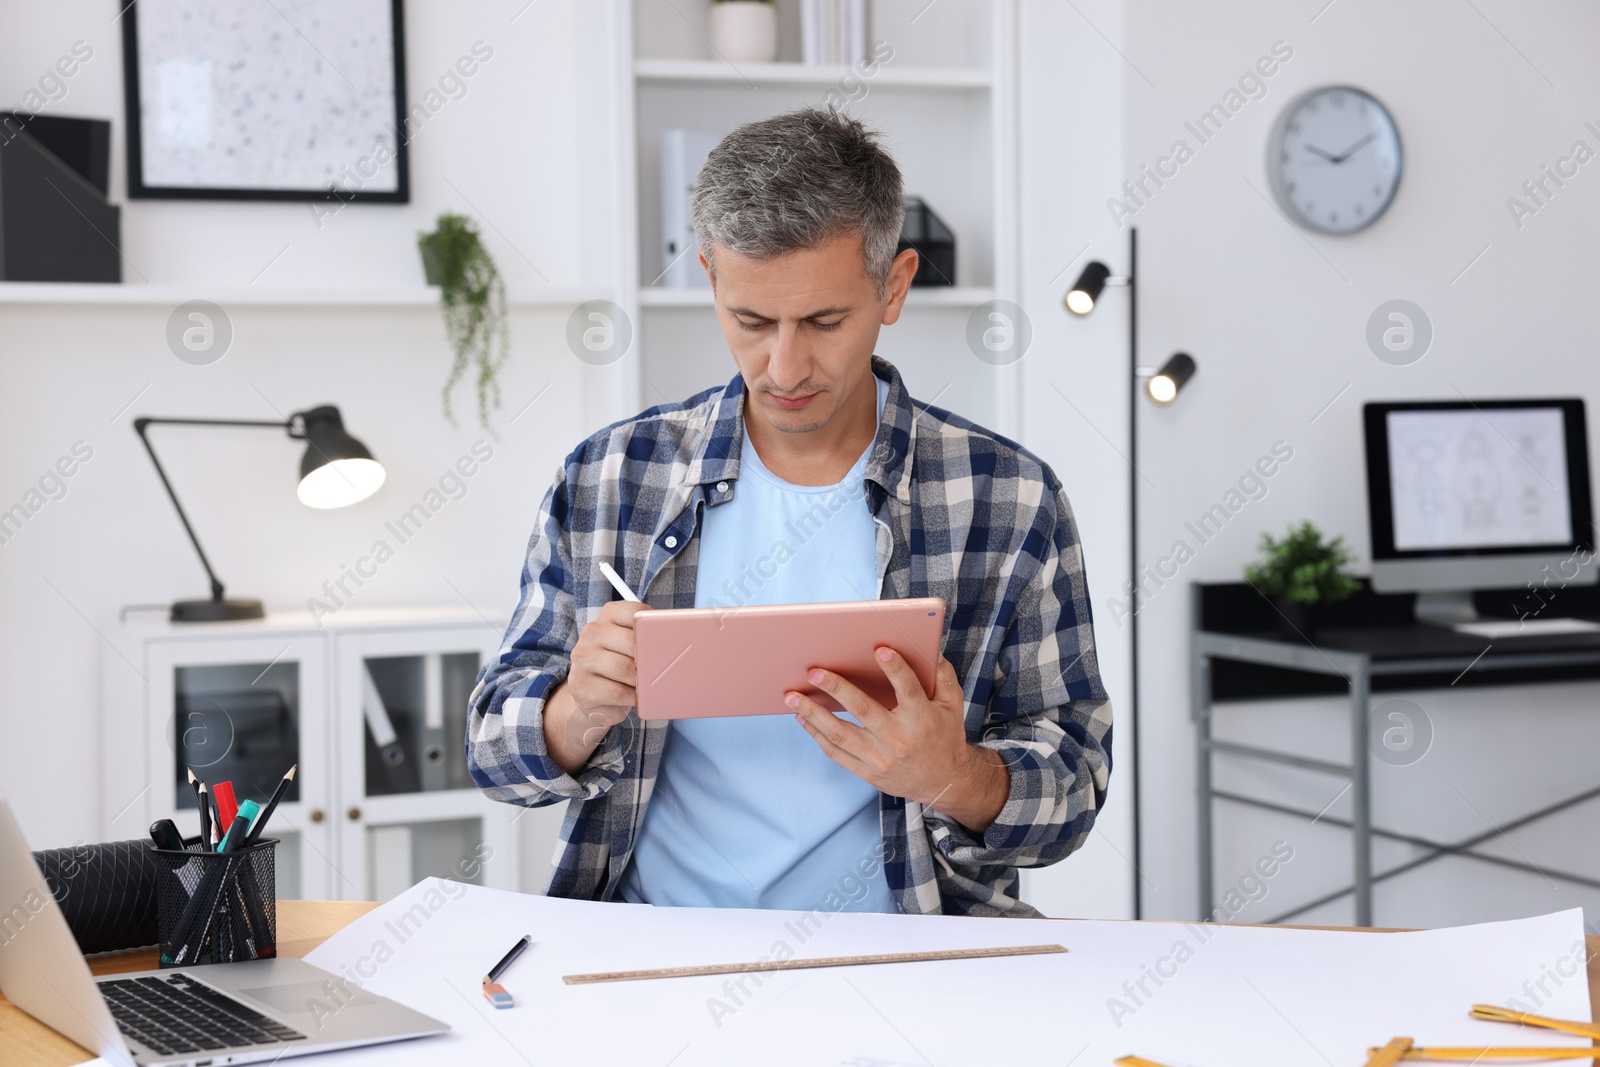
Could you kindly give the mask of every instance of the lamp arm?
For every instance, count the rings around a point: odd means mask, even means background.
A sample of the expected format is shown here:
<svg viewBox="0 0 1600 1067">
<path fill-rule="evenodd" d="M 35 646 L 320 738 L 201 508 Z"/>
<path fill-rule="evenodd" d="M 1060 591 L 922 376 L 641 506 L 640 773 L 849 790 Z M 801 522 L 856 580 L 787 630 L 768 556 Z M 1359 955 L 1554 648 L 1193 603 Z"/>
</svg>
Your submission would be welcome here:
<svg viewBox="0 0 1600 1067">
<path fill-rule="evenodd" d="M 145 448 L 192 544 L 209 578 L 212 599 L 219 601 L 224 598 L 224 586 L 215 573 L 169 480 L 147 435 L 147 427 L 153 424 L 245 426 L 289 429 L 292 421 L 231 420 L 139 417 L 134 420 L 133 426 Z"/>
</svg>

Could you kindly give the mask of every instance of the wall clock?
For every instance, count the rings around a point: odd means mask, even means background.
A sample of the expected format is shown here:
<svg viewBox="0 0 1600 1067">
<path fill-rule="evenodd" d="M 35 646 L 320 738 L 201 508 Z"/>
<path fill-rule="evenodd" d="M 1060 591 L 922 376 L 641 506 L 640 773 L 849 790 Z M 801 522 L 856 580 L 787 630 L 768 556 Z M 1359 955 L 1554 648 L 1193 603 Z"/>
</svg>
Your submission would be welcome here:
<svg viewBox="0 0 1600 1067">
<path fill-rule="evenodd" d="M 1395 195 L 1402 172 L 1402 150 L 1397 128 L 1388 110 L 1370 94 L 1350 86 L 1330 86 L 1310 91 L 1291 104 L 1278 120 L 1269 147 L 1268 168 L 1276 198 L 1292 220 L 1305 227 L 1326 234 L 1349 235 L 1369 227 L 1387 210 Z"/>
</svg>

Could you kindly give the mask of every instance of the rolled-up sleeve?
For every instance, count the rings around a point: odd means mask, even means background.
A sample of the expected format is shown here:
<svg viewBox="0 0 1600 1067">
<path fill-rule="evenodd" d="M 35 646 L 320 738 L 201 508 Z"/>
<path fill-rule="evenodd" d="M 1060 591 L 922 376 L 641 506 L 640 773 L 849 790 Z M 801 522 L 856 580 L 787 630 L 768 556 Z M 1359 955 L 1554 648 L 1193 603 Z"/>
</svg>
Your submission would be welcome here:
<svg viewBox="0 0 1600 1067">
<path fill-rule="evenodd" d="M 574 595 L 567 472 L 564 466 L 543 500 L 529 544 L 518 605 L 497 657 L 480 672 L 470 698 L 465 754 L 472 777 L 485 794 L 499 801 L 537 807 L 566 799 L 595 797 L 607 791 L 623 773 L 624 755 L 617 731 L 612 731 L 576 776 L 567 774 L 549 755 L 544 734 L 544 710 L 547 697 L 567 676 L 579 632 Z"/>
<path fill-rule="evenodd" d="M 1111 706 L 1099 676 L 1082 555 L 1070 506 L 1058 483 L 1025 538 L 1021 556 L 1038 561 L 1020 585 L 1005 630 L 994 673 L 1000 678 L 976 732 L 969 726 L 972 742 L 998 752 L 1010 773 L 1010 791 L 998 816 L 981 836 L 931 808 L 925 814 L 935 847 L 952 865 L 1040 867 L 1063 859 L 1084 844 L 1106 796 L 1111 766 Z"/>
</svg>

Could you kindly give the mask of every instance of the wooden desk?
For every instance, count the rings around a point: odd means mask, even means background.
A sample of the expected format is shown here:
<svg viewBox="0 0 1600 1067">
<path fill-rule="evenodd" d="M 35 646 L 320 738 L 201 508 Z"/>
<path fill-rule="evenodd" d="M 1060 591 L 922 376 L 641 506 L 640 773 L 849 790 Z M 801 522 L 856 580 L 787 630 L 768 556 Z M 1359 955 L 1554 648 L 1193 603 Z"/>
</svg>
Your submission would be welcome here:
<svg viewBox="0 0 1600 1067">
<path fill-rule="evenodd" d="M 91 1054 L 24 1014 L 0 996 L 0 1059 L 9 1067 L 68 1067 L 92 1058 Z M 291 901 L 277 902 L 280 956 L 301 958 L 350 922 L 378 906 L 371 902 Z M 159 964 L 155 948 L 95 956 L 91 960 L 91 970 L 98 975 L 153 969 Z M 1600 937 L 1588 935 L 1588 976 L 1592 1017 L 1600 1021 Z"/>
</svg>

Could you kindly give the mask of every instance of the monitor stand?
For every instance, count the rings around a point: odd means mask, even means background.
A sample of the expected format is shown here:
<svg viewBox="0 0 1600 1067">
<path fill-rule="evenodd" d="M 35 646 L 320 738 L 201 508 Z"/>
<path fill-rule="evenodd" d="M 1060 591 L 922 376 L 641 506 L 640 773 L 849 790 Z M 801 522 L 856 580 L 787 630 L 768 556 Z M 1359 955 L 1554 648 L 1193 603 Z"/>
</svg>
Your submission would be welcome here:
<svg viewBox="0 0 1600 1067">
<path fill-rule="evenodd" d="M 1415 621 L 1446 627 L 1452 627 L 1458 624 L 1479 621 L 1480 617 L 1475 608 L 1473 590 L 1450 590 L 1446 591 L 1426 591 L 1417 593 L 1414 611 Z"/>
</svg>

